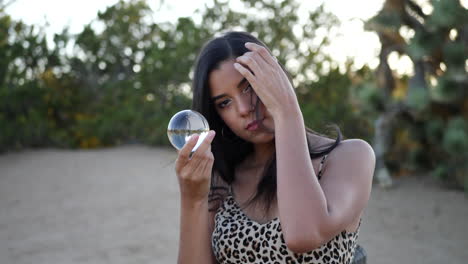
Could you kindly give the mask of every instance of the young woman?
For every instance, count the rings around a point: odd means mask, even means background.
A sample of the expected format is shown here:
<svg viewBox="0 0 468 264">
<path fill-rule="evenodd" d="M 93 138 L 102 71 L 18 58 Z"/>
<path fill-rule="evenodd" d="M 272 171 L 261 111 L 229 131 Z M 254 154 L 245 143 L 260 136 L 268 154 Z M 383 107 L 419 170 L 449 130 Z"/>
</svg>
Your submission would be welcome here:
<svg viewBox="0 0 468 264">
<path fill-rule="evenodd" d="M 375 162 L 374 152 L 368 143 L 359 139 L 342 140 L 339 130 L 337 139 L 333 140 L 306 129 L 294 90 L 285 70 L 261 41 L 246 32 L 229 32 L 208 42 L 200 53 L 195 67 L 193 87 L 193 109 L 206 116 L 212 130 L 197 150 L 189 155 L 199 136 L 193 136 L 180 151 L 176 163 L 176 168 L 181 194 L 180 240 L 178 262 L 183 263 L 349 263 L 353 256 L 363 211 L 369 199 Z"/>
</svg>

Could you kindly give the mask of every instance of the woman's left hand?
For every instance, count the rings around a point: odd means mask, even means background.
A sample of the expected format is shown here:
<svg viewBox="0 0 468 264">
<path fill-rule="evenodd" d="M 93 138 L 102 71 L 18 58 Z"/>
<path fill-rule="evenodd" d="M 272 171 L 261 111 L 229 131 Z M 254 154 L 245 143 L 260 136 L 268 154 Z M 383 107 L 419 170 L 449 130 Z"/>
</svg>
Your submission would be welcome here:
<svg viewBox="0 0 468 264">
<path fill-rule="evenodd" d="M 250 51 L 237 58 L 234 66 L 238 72 L 245 77 L 270 113 L 274 119 L 278 116 L 285 114 L 285 111 L 295 111 L 299 109 L 297 98 L 293 88 L 286 74 L 280 66 L 277 61 L 269 52 L 266 48 L 257 44 L 248 42 L 244 45 Z"/>
</svg>

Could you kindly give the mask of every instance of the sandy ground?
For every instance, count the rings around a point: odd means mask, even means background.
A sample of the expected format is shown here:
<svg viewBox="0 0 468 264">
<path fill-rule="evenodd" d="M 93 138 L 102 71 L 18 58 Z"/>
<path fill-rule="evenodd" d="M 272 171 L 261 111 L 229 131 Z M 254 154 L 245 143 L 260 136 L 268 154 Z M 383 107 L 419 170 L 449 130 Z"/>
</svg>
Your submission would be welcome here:
<svg viewBox="0 0 468 264">
<path fill-rule="evenodd" d="M 55 263 L 175 263 L 177 250 L 179 214 L 178 205 L 178 188 L 173 168 L 176 155 L 171 148 L 152 148 L 141 146 L 127 146 L 115 148 L 87 151 L 38 150 L 0 155 L 0 263 L 48 264 Z M 363 220 L 359 241 L 368 253 L 368 264 L 403 264 L 468 263 L 468 199 L 463 193 L 439 187 L 428 178 L 407 177 L 398 181 L 395 188 L 386 191 L 375 186 Z"/>
</svg>

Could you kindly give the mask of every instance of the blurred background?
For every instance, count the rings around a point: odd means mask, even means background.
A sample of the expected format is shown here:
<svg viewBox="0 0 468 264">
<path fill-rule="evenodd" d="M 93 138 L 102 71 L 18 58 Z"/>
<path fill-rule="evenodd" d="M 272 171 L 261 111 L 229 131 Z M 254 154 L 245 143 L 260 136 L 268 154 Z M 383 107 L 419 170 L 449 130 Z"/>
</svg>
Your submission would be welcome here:
<svg viewBox="0 0 468 264">
<path fill-rule="evenodd" d="M 385 210 L 403 209 L 420 190 L 421 200 L 408 208 L 407 217 L 412 217 L 414 207 L 427 205 L 428 200 L 439 199 L 428 210 L 437 217 L 443 215 L 442 226 L 453 224 L 463 235 L 452 245 L 449 238 L 445 253 L 434 253 L 442 244 L 433 244 L 420 248 L 419 254 L 431 253 L 433 263 L 445 262 L 448 255 L 456 258 L 447 263 L 457 263 L 468 256 L 460 248 L 468 246 L 466 229 L 468 181 L 468 0 L 423 0 L 295 1 L 291 0 L 181 1 L 108 0 L 104 1 L 54 1 L 0 0 L 0 154 L 0 243 L 9 245 L 0 250 L 0 263 L 4 256 L 11 256 L 9 263 L 29 263 L 21 248 L 31 237 L 18 235 L 20 219 L 30 219 L 31 207 L 46 220 L 54 210 L 69 208 L 77 218 L 80 213 L 71 209 L 74 205 L 91 214 L 92 201 L 81 201 L 91 194 L 102 198 L 97 189 L 95 179 L 135 168 L 141 180 L 136 183 L 123 178 L 112 179 L 114 189 L 138 183 L 146 188 L 141 201 L 151 200 L 154 192 L 163 192 L 177 200 L 177 183 L 172 179 L 168 185 L 162 177 L 148 186 L 148 174 L 157 172 L 171 178 L 175 152 L 170 149 L 166 133 L 168 121 L 174 113 L 190 107 L 193 64 L 202 45 L 211 38 L 227 30 L 245 30 L 262 39 L 291 73 L 307 127 L 326 134 L 328 124 L 338 124 L 346 138 L 362 138 L 372 144 L 377 157 L 373 199 L 387 204 L 369 209 L 385 221 Z M 171 227 L 167 247 L 158 251 L 169 258 L 156 263 L 172 263 L 176 253 L 177 227 Z M 107 253 L 107 259 L 100 254 L 68 259 L 67 263 L 103 263 L 101 257 L 115 263 L 130 263 Z M 81 197 L 65 206 L 64 200 L 68 193 L 57 193 L 79 176 L 88 183 L 76 189 L 66 187 Z M 370 237 L 383 227 L 376 225 L 362 239 L 371 256 L 380 249 Z M 160 209 L 170 222 L 178 217 L 175 203 Z M 396 263 L 390 256 L 376 255 L 369 263 Z M 58 185 L 35 185 L 39 174 L 47 174 L 44 179 Z M 24 196 L 41 192 L 28 201 L 37 203 L 21 207 Z M 397 243 L 383 246 L 388 254 L 395 254 Z M 450 216 L 440 212 L 447 203 L 453 203 Z M 38 213 L 47 201 L 51 207 L 49 214 Z M 431 263 L 428 259 L 420 258 L 405 263 Z M 138 245 L 126 250 L 138 256 Z M 429 222 L 423 233 L 435 231 Z M 84 218 L 91 225 L 103 220 Z M 131 157 L 150 163 L 131 163 Z M 54 198 L 45 198 L 46 193 L 60 195 Z M 107 159 L 113 166 L 102 166 Z M 413 219 L 424 218 L 424 211 Z M 428 238 L 415 236 L 414 241 Z M 134 187 L 132 195 L 141 191 Z M 50 256 L 42 263 L 50 263 Z M 31 189 L 20 189 L 29 184 Z M 368 223 L 373 221 L 370 212 Z M 63 201 L 52 206 L 56 200 Z"/>
</svg>

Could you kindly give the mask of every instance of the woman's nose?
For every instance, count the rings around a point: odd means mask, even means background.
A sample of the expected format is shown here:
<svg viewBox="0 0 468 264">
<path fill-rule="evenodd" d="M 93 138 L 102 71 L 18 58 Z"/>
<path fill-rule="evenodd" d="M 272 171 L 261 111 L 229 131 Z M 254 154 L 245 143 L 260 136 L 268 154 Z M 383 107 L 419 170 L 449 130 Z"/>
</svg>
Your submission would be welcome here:
<svg viewBox="0 0 468 264">
<path fill-rule="evenodd" d="M 247 115 L 254 111 L 254 106 L 251 100 L 250 96 L 242 96 L 239 101 L 238 108 L 240 114 L 243 115 Z"/>
</svg>

